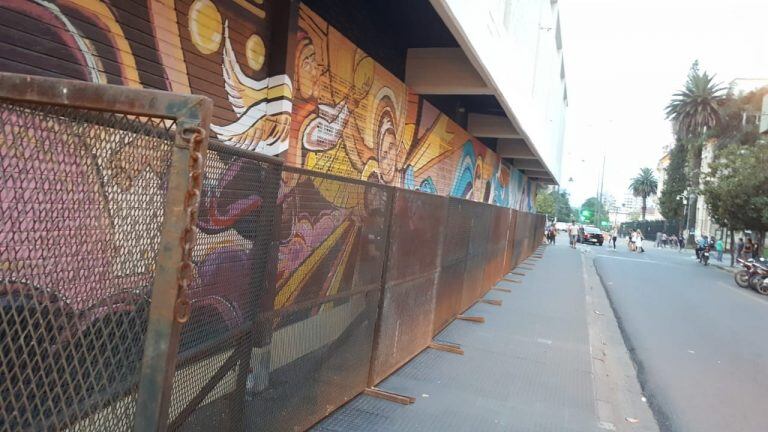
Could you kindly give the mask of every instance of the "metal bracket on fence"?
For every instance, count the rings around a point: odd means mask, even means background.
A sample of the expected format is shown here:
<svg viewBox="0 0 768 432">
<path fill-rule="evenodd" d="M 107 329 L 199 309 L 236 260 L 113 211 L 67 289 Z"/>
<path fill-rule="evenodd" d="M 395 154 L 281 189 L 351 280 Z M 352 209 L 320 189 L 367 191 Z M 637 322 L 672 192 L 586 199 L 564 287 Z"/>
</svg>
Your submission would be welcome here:
<svg viewBox="0 0 768 432">
<path fill-rule="evenodd" d="M 485 323 L 485 318 L 480 316 L 456 315 L 456 319 L 461 320 L 479 323 Z"/>
<path fill-rule="evenodd" d="M 502 300 L 494 299 L 480 299 L 480 303 L 482 303 L 497 306 L 502 306 Z"/>
<path fill-rule="evenodd" d="M 493 290 L 507 293 L 511 293 L 512 291 L 511 289 L 498 287 L 492 287 L 494 288 L 490 288 Z"/>
<path fill-rule="evenodd" d="M 525 276 L 526 274 L 524 273 L 513 271 L 509 273 L 511 274 L 521 276 Z"/>
<path fill-rule="evenodd" d="M 502 278 L 502 281 L 506 282 L 515 283 L 519 284 L 523 282 L 522 281 L 513 279 L 506 278 Z"/>
<path fill-rule="evenodd" d="M 464 351 L 460 345 L 451 343 L 442 342 L 438 342 L 432 341 L 428 346 L 429 348 L 437 350 L 451 353 L 460 355 L 464 355 Z"/>
<path fill-rule="evenodd" d="M 410 396 L 406 396 L 386 391 L 376 387 L 369 387 L 364 390 L 363 394 L 381 399 L 386 400 L 404 405 L 409 405 L 414 403 L 416 399 Z"/>
</svg>

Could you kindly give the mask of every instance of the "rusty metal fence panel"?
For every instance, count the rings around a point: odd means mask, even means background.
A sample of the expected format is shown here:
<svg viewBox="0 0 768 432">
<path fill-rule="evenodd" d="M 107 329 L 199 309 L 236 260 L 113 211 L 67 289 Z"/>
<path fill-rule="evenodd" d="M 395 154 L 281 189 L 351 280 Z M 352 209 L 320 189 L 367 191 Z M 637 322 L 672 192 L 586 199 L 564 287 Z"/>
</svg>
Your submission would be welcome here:
<svg viewBox="0 0 768 432">
<path fill-rule="evenodd" d="M 489 249 L 487 263 L 487 267 L 483 283 L 485 291 L 489 290 L 505 273 L 504 269 L 504 265 L 506 258 L 508 234 L 509 236 L 510 210 L 502 207 L 493 207 L 491 210 L 492 218 L 489 241 Z"/>
<path fill-rule="evenodd" d="M 456 315 L 462 311 L 461 307 L 469 243 L 472 225 L 472 216 L 469 201 L 451 197 L 448 201 L 446 222 L 443 234 L 443 244 L 440 263 L 441 268 L 435 292 L 435 308 L 433 324 L 433 334 L 437 334 L 454 319 Z"/>
<path fill-rule="evenodd" d="M 526 256 L 525 253 L 527 246 L 527 241 L 529 236 L 528 232 L 529 220 L 529 214 L 525 212 L 518 212 L 515 227 L 515 231 L 513 251 L 513 264 L 512 268 L 517 267 Z"/>
<path fill-rule="evenodd" d="M 396 190 L 394 197 L 389 242 L 387 266 L 381 304 L 375 337 L 371 371 L 370 385 L 375 385 L 429 345 L 432 337 L 435 302 L 435 289 L 440 266 L 441 252 L 447 213 L 448 200 L 444 197 L 406 190 Z"/>
<path fill-rule="evenodd" d="M 280 210 L 279 243 L 275 290 L 270 303 L 257 317 L 257 333 L 267 336 L 251 350 L 251 372 L 248 377 L 244 424 L 245 430 L 305 430 L 366 388 L 369 376 L 374 327 L 376 321 L 386 249 L 392 188 L 290 167 L 284 167 L 279 198 Z"/>
<path fill-rule="evenodd" d="M 518 211 L 514 209 L 509 209 L 509 214 L 508 236 L 506 246 L 506 254 L 502 276 L 508 273 L 513 268 L 516 266 L 516 251 L 515 247 L 516 231 L 516 226 L 518 218 Z"/>
<path fill-rule="evenodd" d="M 0 73 L 0 353 L 0 430 L 54 430 L 109 431 L 154 429 L 163 422 L 179 329 L 188 314 L 186 291 L 188 252 L 194 239 L 193 225 L 200 181 L 200 167 L 206 151 L 206 132 L 211 107 L 210 100 L 151 91 Z"/>
<path fill-rule="evenodd" d="M 282 169 L 282 161 L 216 143 L 210 146 L 206 165 L 197 226 L 200 232 L 193 254 L 195 275 L 190 287 L 191 316 L 182 329 L 167 430 L 244 430 L 245 399 L 254 386 L 260 365 L 252 361 L 252 354 L 269 345 L 272 327 L 264 323 L 264 315 L 271 310 L 274 299 L 274 272 L 268 271 L 276 266 L 275 230 L 278 219 L 277 205 Z"/>
<path fill-rule="evenodd" d="M 465 271 L 465 277 L 460 312 L 469 308 L 482 296 L 488 244 L 488 237 L 490 229 L 490 214 L 491 206 L 483 203 L 475 202 L 467 202 L 471 212 L 471 220 L 472 224 L 467 259 L 467 265 Z"/>
</svg>

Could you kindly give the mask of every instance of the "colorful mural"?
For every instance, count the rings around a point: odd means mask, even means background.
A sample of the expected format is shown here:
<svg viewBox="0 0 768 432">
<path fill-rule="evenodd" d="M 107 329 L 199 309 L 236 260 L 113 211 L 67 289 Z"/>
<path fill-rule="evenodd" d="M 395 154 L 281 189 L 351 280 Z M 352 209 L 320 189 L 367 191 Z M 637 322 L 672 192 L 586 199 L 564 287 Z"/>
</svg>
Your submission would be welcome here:
<svg viewBox="0 0 768 432">
<path fill-rule="evenodd" d="M 421 97 L 408 91 L 405 86 L 316 14 L 302 4 L 300 8 L 296 53 L 291 144 L 285 158 L 289 164 L 323 172 L 443 195 L 448 195 L 508 206 L 510 168 L 502 163 L 500 158 Z"/>
<path fill-rule="evenodd" d="M 407 94 L 405 85 L 378 64 L 303 4 L 300 8 L 296 51 L 293 123 L 291 146 L 285 158 L 289 164 L 328 173 L 397 186 L 397 175 L 401 168 L 403 136 Z"/>
<path fill-rule="evenodd" d="M 123 2 L 92 0 L 0 0 L 0 70 L 207 95 L 214 101 L 213 135 L 229 145 L 283 158 L 287 165 L 359 180 L 531 210 L 535 187 L 519 172 L 510 168 L 493 152 L 401 82 L 310 9 L 300 5 L 293 77 L 270 73 L 271 2 L 246 0 L 162 0 Z M 324 178 L 290 174 L 282 177 L 279 199 L 283 216 L 277 273 L 278 289 L 273 306 L 281 308 L 307 296 L 307 287 L 319 284 L 326 296 L 342 291 L 359 278 L 350 269 L 359 264 L 363 233 L 382 210 L 382 190 L 371 187 L 360 188 Z M 245 260 L 262 251 L 245 226 L 258 217 L 262 200 L 260 188 L 253 184 L 253 161 L 212 153 L 210 165 L 220 167 L 208 174 L 201 217 L 202 241 L 207 249 L 196 257 L 200 260 L 200 285 L 217 278 L 213 263 L 239 255 Z"/>
</svg>

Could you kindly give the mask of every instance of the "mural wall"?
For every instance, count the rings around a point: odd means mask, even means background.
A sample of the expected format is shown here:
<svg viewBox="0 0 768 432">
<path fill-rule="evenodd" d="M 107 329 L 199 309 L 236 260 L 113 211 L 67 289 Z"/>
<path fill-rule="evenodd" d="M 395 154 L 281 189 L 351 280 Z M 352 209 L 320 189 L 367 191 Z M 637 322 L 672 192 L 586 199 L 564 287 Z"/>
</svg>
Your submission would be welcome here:
<svg viewBox="0 0 768 432">
<path fill-rule="evenodd" d="M 516 184 L 512 177 L 513 170 L 494 153 L 422 98 L 410 92 L 403 83 L 369 57 L 324 20 L 302 4 L 300 8 L 295 65 L 292 129 L 289 148 L 284 157 L 288 164 L 322 172 L 442 195 L 447 195 L 529 210 L 531 186 L 521 177 Z M 510 190 L 518 191 L 517 199 L 513 201 Z"/>
<path fill-rule="evenodd" d="M 528 210 L 533 210 L 534 185 L 519 172 L 504 164 L 498 156 L 418 95 L 305 6 L 300 7 L 293 76 L 270 74 L 269 55 L 273 1 L 235 0 L 152 0 L 140 1 L 64 0 L 0 0 L 0 70 L 205 95 L 214 100 L 213 135 L 229 145 L 283 158 L 287 165 L 366 181 Z M 336 294 L 358 277 L 350 270 L 358 262 L 363 230 L 372 231 L 383 211 L 380 189 L 355 187 L 291 173 L 283 176 L 278 203 L 283 206 L 275 308 L 282 308 L 306 297 L 305 287 L 320 286 L 326 295 Z M 211 152 L 211 164 L 220 167 L 209 173 L 204 194 L 206 208 L 201 217 L 202 243 L 209 246 L 200 256 L 200 286 L 216 278 L 214 272 L 231 270 L 211 264 L 237 254 L 247 260 L 257 249 L 242 223 L 258 216 L 262 196 L 253 183 L 253 162 Z M 221 190 L 231 190 L 237 196 L 223 196 Z"/>
</svg>

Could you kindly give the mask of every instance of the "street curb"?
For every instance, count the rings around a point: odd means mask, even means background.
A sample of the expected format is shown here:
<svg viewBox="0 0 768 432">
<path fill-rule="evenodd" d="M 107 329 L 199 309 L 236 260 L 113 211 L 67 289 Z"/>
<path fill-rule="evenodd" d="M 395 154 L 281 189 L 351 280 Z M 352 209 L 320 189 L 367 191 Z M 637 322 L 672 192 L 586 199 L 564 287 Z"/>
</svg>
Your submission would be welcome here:
<svg viewBox="0 0 768 432">
<path fill-rule="evenodd" d="M 581 254 L 583 276 L 586 299 L 588 328 L 596 409 L 600 429 L 611 431 L 656 432 L 660 431 L 656 416 L 642 390 L 635 362 L 626 345 L 623 333 L 615 316 L 606 290 L 594 264 L 594 259 Z"/>
</svg>

